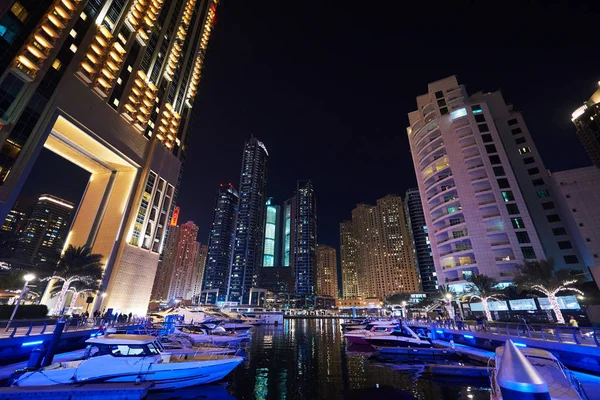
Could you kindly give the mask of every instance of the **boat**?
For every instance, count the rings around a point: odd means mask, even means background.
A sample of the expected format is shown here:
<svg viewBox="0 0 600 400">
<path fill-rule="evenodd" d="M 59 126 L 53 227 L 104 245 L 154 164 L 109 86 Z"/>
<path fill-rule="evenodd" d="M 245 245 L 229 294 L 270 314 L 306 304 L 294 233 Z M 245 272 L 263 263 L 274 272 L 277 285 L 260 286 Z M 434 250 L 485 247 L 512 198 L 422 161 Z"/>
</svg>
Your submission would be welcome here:
<svg viewBox="0 0 600 400">
<path fill-rule="evenodd" d="M 551 352 L 540 349 L 526 347 L 518 349 L 525 357 L 548 386 L 550 397 L 554 400 L 587 400 L 588 398 L 581 384 L 575 377 Z M 502 394 L 496 378 L 501 364 L 504 352 L 505 346 L 500 346 L 496 348 L 494 359 L 494 367 L 491 371 L 490 375 L 492 392 L 491 397 L 492 400 L 502 400 Z"/>
<path fill-rule="evenodd" d="M 245 305 L 238 305 L 236 306 L 230 306 L 221 310 L 221 312 L 227 315 L 234 320 L 239 320 L 246 324 L 255 325 L 279 325 L 283 324 L 283 319 L 284 313 L 281 311 L 270 311 L 261 307 Z"/>
<path fill-rule="evenodd" d="M 394 328 L 398 324 L 382 324 L 374 323 L 366 325 L 365 329 L 359 330 L 350 330 L 343 335 L 350 344 L 369 345 L 369 343 L 364 339 L 368 337 L 390 335 Z"/>
<path fill-rule="evenodd" d="M 179 326 L 174 329 L 172 335 L 177 336 L 184 336 L 188 338 L 193 345 L 207 344 L 217 346 L 229 347 L 234 346 L 238 346 L 243 342 L 249 339 L 249 334 L 238 334 L 231 332 L 225 335 L 220 335 L 210 334 L 205 330 L 198 326 L 192 325 L 187 326 Z"/>
<path fill-rule="evenodd" d="M 156 337 L 147 335 L 123 335 L 117 334 L 87 339 L 88 346 L 83 359 L 57 363 L 31 371 L 17 371 L 11 385 L 17 387 L 40 386 L 50 386 L 62 384 L 133 382 L 154 382 L 152 390 L 173 389 L 209 383 L 222 379 L 243 361 L 242 357 L 223 355 L 191 355 L 187 354 L 177 355 L 165 352 Z"/>
<path fill-rule="evenodd" d="M 388 335 L 365 337 L 364 340 L 379 351 L 381 347 L 404 347 L 425 348 L 429 348 L 433 347 L 431 340 L 419 337 L 413 330 L 406 326 L 402 325 L 395 329 Z"/>
</svg>

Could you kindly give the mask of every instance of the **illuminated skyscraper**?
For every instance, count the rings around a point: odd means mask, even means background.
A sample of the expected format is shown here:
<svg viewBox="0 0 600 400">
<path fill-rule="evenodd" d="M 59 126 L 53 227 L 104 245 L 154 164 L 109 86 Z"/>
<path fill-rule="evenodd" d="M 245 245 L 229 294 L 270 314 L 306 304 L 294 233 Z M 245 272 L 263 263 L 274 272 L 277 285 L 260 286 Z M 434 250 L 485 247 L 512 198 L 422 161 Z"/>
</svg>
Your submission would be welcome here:
<svg viewBox="0 0 600 400">
<path fill-rule="evenodd" d="M 342 281 L 342 292 L 343 298 L 347 299 L 359 297 L 361 296 L 356 258 L 356 245 L 353 233 L 352 221 L 343 221 L 340 225 L 340 250 Z"/>
<path fill-rule="evenodd" d="M 265 215 L 267 164 L 268 153 L 263 143 L 253 137 L 244 146 L 239 189 L 239 204 L 232 264 L 229 283 L 228 301 L 249 304 L 250 289 L 257 286 L 259 269 L 263 262 L 263 246 Z"/>
<path fill-rule="evenodd" d="M 199 294 L 194 292 L 196 288 L 196 281 L 198 274 L 198 262 L 200 247 L 200 243 L 197 242 L 198 227 L 192 221 L 182 224 L 179 228 L 179 237 L 170 284 L 168 298 L 170 300 L 180 299 L 185 300 L 191 300 Z"/>
<path fill-rule="evenodd" d="M 268 199 L 266 205 L 266 217 L 264 235 L 263 267 L 269 267 L 280 266 L 281 256 L 281 236 L 283 232 L 281 225 L 281 207 L 276 205 L 271 204 L 271 199 Z"/>
<path fill-rule="evenodd" d="M 294 219 L 292 203 L 293 203 L 293 199 L 289 199 L 284 202 L 282 216 L 282 250 L 281 265 L 287 267 L 292 266 L 293 261 L 292 248 L 294 230 L 292 228 L 292 222 Z"/>
<path fill-rule="evenodd" d="M 70 219 L 74 211 L 74 204 L 60 198 L 47 194 L 42 194 L 35 206 L 19 239 L 19 249 L 20 257 L 24 258 L 27 263 L 38 265 L 42 265 L 47 262 L 50 263 L 54 262 L 62 249 L 68 232 Z"/>
<path fill-rule="evenodd" d="M 157 270 L 151 296 L 151 299 L 157 301 L 168 301 L 169 290 L 173 273 L 177 253 L 180 234 L 180 226 L 171 226 L 167 235 L 161 258 L 157 267 Z"/>
<path fill-rule="evenodd" d="M 101 305 L 119 312 L 145 315 L 167 226 L 176 195 L 182 165 L 188 150 L 188 128 L 209 40 L 216 18 L 217 0 L 7 0 L 0 7 L 0 218 L 9 212 L 43 146 L 90 172 L 91 177 L 69 234 L 69 244 L 91 246 L 93 253 L 104 254 L 105 272 L 102 284 L 107 294 Z M 54 301 L 48 289 L 41 302 L 53 308 Z"/>
<path fill-rule="evenodd" d="M 410 230 L 415 252 L 417 267 L 421 280 L 422 290 L 425 292 L 437 292 L 438 288 L 437 275 L 432 255 L 428 231 L 421 201 L 420 195 L 418 189 L 410 189 L 406 191 L 406 196 L 404 202 L 406 218 Z"/>
<path fill-rule="evenodd" d="M 311 296 L 316 294 L 316 279 L 317 257 L 316 253 L 317 241 L 317 224 L 316 201 L 314 188 L 311 180 L 305 181 L 298 181 L 296 191 L 292 203 L 292 211 L 291 215 L 294 217 L 291 221 L 293 231 L 292 238 L 293 266 L 297 296 Z"/>
<path fill-rule="evenodd" d="M 317 287 L 316 294 L 319 296 L 329 296 L 338 299 L 337 259 L 336 249 L 326 245 L 317 245 L 317 268 L 316 277 Z"/>
<path fill-rule="evenodd" d="M 581 257 L 571 243 L 569 232 L 556 207 L 545 168 L 531 138 L 521 113 L 505 103 L 500 92 L 468 94 L 465 87 L 453 76 L 428 84 L 428 93 L 417 97 L 418 110 L 409 114 L 410 126 L 407 130 L 439 284 L 452 284 L 460 291 L 471 274 L 485 274 L 501 282 L 510 282 L 520 264 L 530 260 L 553 258 L 557 267 L 582 269 Z"/>
<path fill-rule="evenodd" d="M 363 297 L 375 297 L 382 299 L 389 295 L 400 292 L 407 293 L 414 293 L 420 291 L 420 280 L 417 272 L 410 233 L 404 213 L 404 208 L 400 196 L 388 195 L 377 200 L 377 205 L 359 204 L 352 212 L 352 225 L 354 242 L 356 246 L 356 260 L 360 290 Z"/>
<path fill-rule="evenodd" d="M 577 135 L 593 163 L 598 168 L 600 168 L 600 88 L 585 103 L 572 113 L 572 120 L 577 130 Z"/>
<path fill-rule="evenodd" d="M 214 304 L 227 300 L 227 295 L 234 244 L 236 223 L 239 200 L 238 194 L 234 187 L 230 184 L 221 184 L 216 195 L 212 226 L 210 233 L 208 245 L 208 252 L 204 270 L 203 288 L 200 303 L 207 304 Z"/>
</svg>

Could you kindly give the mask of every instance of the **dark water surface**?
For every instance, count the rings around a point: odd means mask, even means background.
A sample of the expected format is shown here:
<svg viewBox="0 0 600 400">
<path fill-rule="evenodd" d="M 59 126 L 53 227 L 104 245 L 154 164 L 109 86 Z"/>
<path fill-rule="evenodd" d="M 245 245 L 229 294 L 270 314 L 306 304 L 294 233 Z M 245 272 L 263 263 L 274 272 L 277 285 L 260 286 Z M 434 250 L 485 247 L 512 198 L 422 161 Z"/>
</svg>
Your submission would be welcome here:
<svg viewBox="0 0 600 400">
<path fill-rule="evenodd" d="M 379 400 L 404 398 L 426 400 L 441 399 L 490 400 L 489 383 L 484 379 L 466 380 L 452 377 L 442 380 L 420 374 L 423 366 L 399 362 L 383 363 L 364 353 L 347 351 L 339 319 L 297 319 L 287 320 L 280 327 L 266 326 L 253 328 L 252 340 L 247 347 L 247 361 L 236 369 L 226 380 L 227 384 L 206 386 L 162 394 L 151 398 L 270 399 L 366 399 Z M 384 392 L 386 386 L 400 390 L 400 394 Z M 364 393 L 361 389 L 375 389 L 376 385 L 380 387 L 379 391 Z"/>
</svg>

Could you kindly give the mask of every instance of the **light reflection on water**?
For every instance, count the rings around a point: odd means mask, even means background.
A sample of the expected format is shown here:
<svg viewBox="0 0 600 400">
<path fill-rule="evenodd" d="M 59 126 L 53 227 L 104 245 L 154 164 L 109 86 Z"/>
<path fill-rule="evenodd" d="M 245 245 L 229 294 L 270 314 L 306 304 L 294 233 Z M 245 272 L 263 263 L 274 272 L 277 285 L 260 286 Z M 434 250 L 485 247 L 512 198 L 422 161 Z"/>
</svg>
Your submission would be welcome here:
<svg viewBox="0 0 600 400">
<path fill-rule="evenodd" d="M 185 391 L 177 391 L 177 398 L 244 399 L 328 399 L 355 398 L 357 389 L 374 388 L 376 384 L 393 387 L 403 391 L 420 400 L 446 399 L 479 400 L 491 398 L 486 380 L 459 381 L 452 378 L 442 381 L 419 375 L 422 366 L 396 363 L 385 364 L 369 358 L 369 354 L 346 351 L 339 319 L 300 319 L 285 321 L 282 327 L 262 326 L 253 329 L 252 339 L 247 348 L 247 360 L 225 380 L 230 384 L 205 387 L 191 388 Z M 394 398 L 371 393 L 360 398 L 381 400 Z M 190 398 L 187 393 L 194 394 Z"/>
</svg>

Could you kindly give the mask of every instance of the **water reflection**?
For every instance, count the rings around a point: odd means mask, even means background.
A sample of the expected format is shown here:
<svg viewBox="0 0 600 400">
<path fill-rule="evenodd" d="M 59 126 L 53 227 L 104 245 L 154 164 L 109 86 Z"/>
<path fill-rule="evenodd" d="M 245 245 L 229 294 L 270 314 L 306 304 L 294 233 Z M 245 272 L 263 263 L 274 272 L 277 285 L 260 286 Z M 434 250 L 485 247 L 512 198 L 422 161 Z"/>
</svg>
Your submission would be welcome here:
<svg viewBox="0 0 600 400">
<path fill-rule="evenodd" d="M 254 329 L 252 340 L 247 350 L 248 358 L 245 365 L 235 370 L 230 379 L 229 393 L 238 399 L 339 399 L 345 397 L 354 398 L 353 391 L 366 388 L 373 388 L 377 385 L 393 387 L 422 400 L 451 398 L 468 400 L 489 399 L 489 392 L 485 388 L 485 381 L 463 382 L 452 379 L 443 381 L 422 377 L 419 371 L 422 367 L 403 364 L 382 364 L 370 359 L 367 354 L 347 352 L 339 321 L 331 319 L 303 319 L 299 320 L 286 320 L 283 326 L 277 327 L 267 326 Z M 373 398 L 371 392 L 368 397 Z"/>
</svg>

